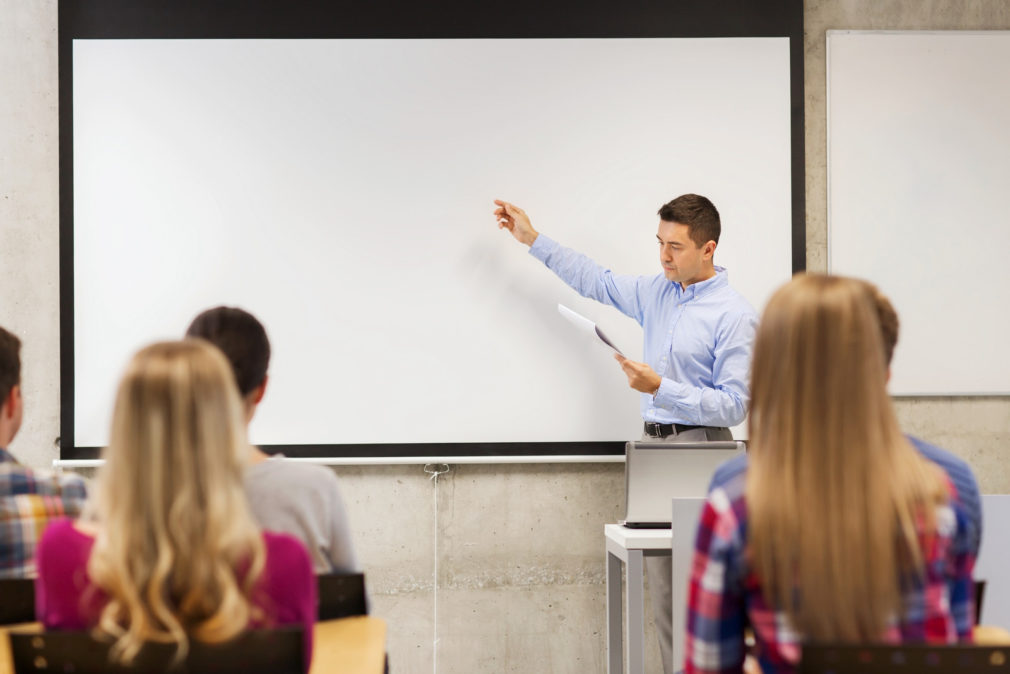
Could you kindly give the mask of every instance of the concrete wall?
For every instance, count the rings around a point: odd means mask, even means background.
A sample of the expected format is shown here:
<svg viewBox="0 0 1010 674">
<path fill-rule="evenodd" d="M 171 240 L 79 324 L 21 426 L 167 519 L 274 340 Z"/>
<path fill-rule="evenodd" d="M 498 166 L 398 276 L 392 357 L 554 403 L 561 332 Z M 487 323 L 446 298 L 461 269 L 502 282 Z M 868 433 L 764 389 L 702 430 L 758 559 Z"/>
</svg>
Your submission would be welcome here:
<svg viewBox="0 0 1010 674">
<path fill-rule="evenodd" d="M 605 670 L 604 559 L 602 524 L 618 519 L 623 487 L 622 464 L 456 466 L 435 481 L 418 466 L 358 467 L 339 469 L 359 552 L 374 600 L 374 613 L 388 620 L 390 661 L 395 672 L 596 672 Z M 27 464 L 46 467 L 57 455 L 54 441 L 59 432 L 58 235 L 56 0 L 0 0 L 0 324 L 22 336 L 26 423 L 11 448 Z M 826 259 L 825 29 L 1010 29 L 1010 2 L 999 0 L 805 0 L 805 45 L 808 268 L 823 271 Z M 897 407 L 905 429 L 962 455 L 974 466 L 985 493 L 1010 493 L 1010 470 L 1005 459 L 1010 439 L 1010 401 L 1006 398 L 934 398 L 901 400 Z M 647 653 L 648 671 L 658 671 L 658 648 Z M 437 647 L 434 591 L 437 562 Z"/>
</svg>

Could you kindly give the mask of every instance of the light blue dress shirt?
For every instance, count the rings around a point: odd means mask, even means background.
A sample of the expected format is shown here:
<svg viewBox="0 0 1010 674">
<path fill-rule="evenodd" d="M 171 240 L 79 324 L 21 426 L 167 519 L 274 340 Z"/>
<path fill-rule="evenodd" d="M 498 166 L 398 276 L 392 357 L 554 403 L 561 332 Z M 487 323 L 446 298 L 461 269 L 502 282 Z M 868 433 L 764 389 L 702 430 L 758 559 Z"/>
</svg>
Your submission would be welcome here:
<svg viewBox="0 0 1010 674">
<path fill-rule="evenodd" d="M 736 426 L 745 419 L 749 400 L 749 369 L 758 317 L 752 306 L 729 286 L 726 270 L 718 266 L 713 278 L 681 288 L 680 283 L 670 281 L 662 274 L 651 276 L 616 275 L 585 256 L 540 234 L 529 251 L 581 295 L 615 307 L 642 325 L 644 333 L 644 359 L 663 379 L 657 394 L 641 394 L 641 410 L 644 421 L 723 427 Z"/>
</svg>

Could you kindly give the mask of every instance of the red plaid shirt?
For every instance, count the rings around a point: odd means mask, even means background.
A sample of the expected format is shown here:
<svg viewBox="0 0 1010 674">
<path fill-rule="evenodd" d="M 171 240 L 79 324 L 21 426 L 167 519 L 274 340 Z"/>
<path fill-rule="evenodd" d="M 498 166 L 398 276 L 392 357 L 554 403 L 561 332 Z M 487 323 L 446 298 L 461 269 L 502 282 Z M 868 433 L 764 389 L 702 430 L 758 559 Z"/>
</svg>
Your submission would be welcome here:
<svg viewBox="0 0 1010 674">
<path fill-rule="evenodd" d="M 745 500 L 746 458 L 732 460 L 732 470 L 718 469 L 699 523 L 689 590 L 684 672 L 690 674 L 741 672 L 745 655 L 744 628 L 748 620 L 754 632 L 756 657 L 764 672 L 795 673 L 801 652 L 802 636 L 793 629 L 784 611 L 765 602 L 760 581 L 748 564 L 745 554 L 747 539 L 747 509 Z M 926 574 L 924 582 L 915 583 L 905 594 L 905 614 L 894 619 L 880 640 L 884 642 L 922 642 L 945 643 L 970 640 L 974 617 L 972 569 L 975 561 L 970 518 L 957 502 L 955 489 L 948 483 L 952 500 L 936 509 L 937 535 L 922 538 Z"/>
</svg>

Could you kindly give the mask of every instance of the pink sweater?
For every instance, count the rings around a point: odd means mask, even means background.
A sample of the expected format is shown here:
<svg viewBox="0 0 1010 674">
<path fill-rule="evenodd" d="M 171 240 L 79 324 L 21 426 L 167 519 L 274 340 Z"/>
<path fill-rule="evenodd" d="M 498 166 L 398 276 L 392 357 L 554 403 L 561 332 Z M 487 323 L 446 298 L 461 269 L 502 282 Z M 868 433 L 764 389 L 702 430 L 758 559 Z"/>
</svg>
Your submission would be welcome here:
<svg viewBox="0 0 1010 674">
<path fill-rule="evenodd" d="M 76 529 L 70 519 L 58 519 L 48 526 L 37 547 L 36 616 L 47 629 L 80 630 L 93 626 L 107 599 L 101 591 L 87 591 L 92 587 L 87 574 L 87 565 L 95 538 Z M 303 625 L 305 629 L 305 667 L 310 666 L 312 650 L 312 632 L 316 614 L 316 582 L 311 561 L 303 545 L 292 536 L 264 531 L 263 536 L 266 549 L 265 569 L 260 581 L 259 606 L 275 625 Z M 271 625 L 250 624 L 250 628 L 267 627 Z"/>
</svg>

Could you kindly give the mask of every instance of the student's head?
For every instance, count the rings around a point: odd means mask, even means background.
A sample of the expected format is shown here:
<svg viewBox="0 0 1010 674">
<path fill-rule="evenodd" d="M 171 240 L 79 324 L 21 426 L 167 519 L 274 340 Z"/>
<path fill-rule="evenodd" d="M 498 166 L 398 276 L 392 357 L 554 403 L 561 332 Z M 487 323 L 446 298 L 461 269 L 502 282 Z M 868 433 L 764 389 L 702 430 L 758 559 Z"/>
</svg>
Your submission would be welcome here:
<svg viewBox="0 0 1010 674">
<path fill-rule="evenodd" d="M 747 502 L 751 520 L 748 544 L 767 599 L 788 612 L 794 624 L 807 639 L 852 642 L 880 637 L 890 614 L 901 606 L 899 575 L 921 572 L 916 520 L 927 529 L 933 528 L 933 504 L 945 497 L 939 476 L 911 447 L 901 434 L 886 389 L 886 366 L 877 308 L 862 281 L 814 274 L 798 276 L 777 291 L 767 304 L 756 337 L 752 366 Z"/>
<path fill-rule="evenodd" d="M 248 510 L 242 479 L 248 448 L 241 408 L 230 367 L 220 351 L 200 339 L 154 344 L 135 354 L 122 377 L 116 398 L 110 438 L 93 508 L 101 527 L 88 566 L 89 577 L 110 598 L 97 623 L 100 630 L 117 638 L 116 653 L 129 660 L 144 640 L 166 640 L 186 647 L 188 634 L 201 641 L 216 642 L 231 638 L 247 625 L 252 611 L 249 596 L 264 564 L 263 542 Z M 233 571 L 240 564 L 249 571 L 238 579 Z"/>
<path fill-rule="evenodd" d="M 20 353 L 21 341 L 15 336 L 0 326 L 0 447 L 5 448 L 18 432 L 22 421 L 23 409 L 20 384 L 21 372 Z"/>
<path fill-rule="evenodd" d="M 186 332 L 186 337 L 197 337 L 209 341 L 222 351 L 231 365 L 240 395 L 244 401 L 247 420 L 251 419 L 256 406 L 264 396 L 271 352 L 270 343 L 263 325 L 251 314 L 239 308 L 220 306 L 202 312 L 192 322 Z"/>
<path fill-rule="evenodd" d="M 773 417 L 791 421 L 796 428 L 807 419 L 840 417 L 838 422 L 846 427 L 853 425 L 851 416 L 840 413 L 840 406 L 847 405 L 861 417 L 876 410 L 891 410 L 884 386 L 886 364 L 883 359 L 882 331 L 864 282 L 841 277 L 812 274 L 798 275 L 775 293 L 767 305 L 756 336 L 752 366 L 752 387 L 751 418 L 763 420 Z"/>
<path fill-rule="evenodd" d="M 898 316 L 893 306 L 887 296 L 883 294 L 877 286 L 867 281 L 859 281 L 867 294 L 872 300 L 880 327 L 886 365 L 890 367 L 898 339 L 900 325 Z"/>
<path fill-rule="evenodd" d="M 660 219 L 657 235 L 660 248 L 660 260 L 667 279 L 687 285 L 709 277 L 712 269 L 714 253 L 720 237 L 721 229 L 719 213 L 709 199 L 695 194 L 684 194 L 663 205 L 658 212 Z"/>
</svg>

